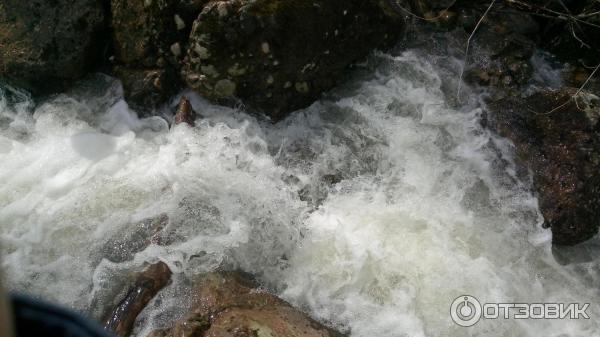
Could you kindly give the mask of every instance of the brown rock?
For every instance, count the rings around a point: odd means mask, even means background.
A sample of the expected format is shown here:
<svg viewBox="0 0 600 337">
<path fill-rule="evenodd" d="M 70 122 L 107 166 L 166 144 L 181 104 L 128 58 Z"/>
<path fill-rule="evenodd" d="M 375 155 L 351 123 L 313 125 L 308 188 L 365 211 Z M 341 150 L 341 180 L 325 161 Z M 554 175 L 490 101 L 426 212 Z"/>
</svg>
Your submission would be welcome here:
<svg viewBox="0 0 600 337">
<path fill-rule="evenodd" d="M 196 113 L 193 108 L 189 100 L 184 96 L 182 96 L 177 108 L 177 110 L 174 119 L 174 124 L 186 123 L 193 127 L 195 125 Z"/>
<path fill-rule="evenodd" d="M 556 91 L 544 91 L 525 98 L 510 97 L 494 103 L 490 104 L 491 112 L 488 119 L 491 127 L 514 142 L 518 159 L 529 168 L 532 172 L 541 210 L 547 226 L 551 227 L 553 235 L 553 243 L 557 245 L 572 245 L 585 241 L 596 234 L 600 225 L 600 123 L 600 100 L 595 96 L 581 92 L 577 97 L 571 98 L 578 90 L 569 88 Z"/>
<path fill-rule="evenodd" d="M 132 330 L 134 322 L 139 314 L 156 294 L 169 282 L 171 276 L 171 272 L 167 265 L 161 261 L 152 265 L 147 268 L 137 276 L 134 286 L 128 291 L 125 297 L 111 313 L 105 323 L 104 328 L 113 332 L 119 337 L 124 337 L 129 336 Z"/>
<path fill-rule="evenodd" d="M 161 337 L 220 337 L 224 336 L 241 337 L 269 336 L 288 337 L 341 337 L 342 335 L 318 323 L 275 296 L 256 288 L 256 284 L 244 274 L 235 273 L 212 273 L 204 276 L 200 281 L 197 288 L 198 299 L 194 310 L 188 317 L 177 322 L 173 328 L 154 332 L 148 336 Z"/>
</svg>

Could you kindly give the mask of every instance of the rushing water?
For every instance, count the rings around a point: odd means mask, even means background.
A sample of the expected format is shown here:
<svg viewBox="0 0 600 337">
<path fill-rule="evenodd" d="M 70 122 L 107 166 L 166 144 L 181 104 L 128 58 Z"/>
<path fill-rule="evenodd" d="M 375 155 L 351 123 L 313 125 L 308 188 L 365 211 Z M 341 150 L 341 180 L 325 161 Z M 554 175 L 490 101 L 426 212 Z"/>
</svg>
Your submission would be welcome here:
<svg viewBox="0 0 600 337">
<path fill-rule="evenodd" d="M 98 74 L 70 92 L 35 104 L 27 95 L 11 87 L 0 87 L 0 231 L 2 264 L 9 287 L 69 305 L 99 318 L 115 300 L 129 272 L 137 270 L 146 262 L 165 261 L 175 273 L 173 282 L 143 313 L 136 331 L 140 336 L 182 314 L 189 294 L 185 285 L 194 275 L 220 267 L 240 268 L 258 276 L 266 286 L 316 318 L 349 332 L 353 337 L 440 336 L 589 336 L 598 335 L 599 263 L 585 256 L 557 258 L 550 247 L 551 233 L 541 227 L 542 220 L 528 180 L 513 164 L 510 144 L 481 127 L 482 106 L 473 90 L 458 104 L 454 98 L 457 60 L 440 57 L 416 49 L 398 54 L 376 54 L 357 71 L 354 79 L 312 106 L 275 125 L 248 116 L 235 109 L 214 106 L 194 94 L 186 93 L 202 116 L 194 129 L 183 124 L 170 128 L 163 117 L 138 119 L 123 101 L 120 83 Z M 483 302 L 590 302 L 590 320 L 486 320 L 469 329 L 453 325 L 448 310 L 453 299 L 462 294 L 471 294 Z M 143 237 L 131 223 L 165 212 L 171 217 L 163 238 L 133 251 L 111 251 L 115 241 Z"/>
</svg>

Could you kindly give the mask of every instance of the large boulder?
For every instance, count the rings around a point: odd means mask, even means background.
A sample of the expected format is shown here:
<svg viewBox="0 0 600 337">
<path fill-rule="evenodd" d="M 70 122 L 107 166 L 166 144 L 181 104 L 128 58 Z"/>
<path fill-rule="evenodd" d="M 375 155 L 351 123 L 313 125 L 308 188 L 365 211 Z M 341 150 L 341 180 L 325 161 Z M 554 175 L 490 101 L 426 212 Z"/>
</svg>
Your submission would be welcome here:
<svg viewBox="0 0 600 337">
<path fill-rule="evenodd" d="M 217 102 L 232 103 L 239 99 L 249 107 L 264 112 L 276 121 L 295 109 L 305 107 L 315 101 L 325 91 L 330 89 L 341 79 L 349 65 L 362 59 L 375 48 L 389 46 L 397 41 L 403 27 L 403 18 L 390 8 L 385 1 L 365 0 L 234 0 L 230 1 L 213 1 L 207 4 L 193 25 L 185 55 L 182 73 L 184 81 L 203 96 Z"/>
<path fill-rule="evenodd" d="M 56 0 L 52 1 L 42 0 L 0 0 L 0 77 L 18 86 L 36 93 L 49 93 L 64 90 L 72 81 L 81 77 L 99 64 L 106 50 L 106 35 L 105 13 L 102 0 Z"/>
<path fill-rule="evenodd" d="M 593 95 L 568 88 L 557 91 L 543 91 L 526 98 L 510 97 L 490 104 L 491 111 L 488 120 L 491 127 L 514 142 L 518 159 L 528 167 L 532 173 L 539 200 L 539 205 L 547 226 L 551 227 L 553 235 L 553 243 L 557 245 L 573 245 L 584 241 L 597 234 L 600 223 L 600 99 Z"/>
<path fill-rule="evenodd" d="M 171 329 L 153 331 L 148 337 L 206 337 L 229 336 L 249 337 L 255 336 L 308 337 L 343 337 L 340 333 L 334 331 L 313 320 L 277 297 L 266 292 L 258 289 L 256 284 L 246 275 L 236 272 L 217 272 L 204 275 L 195 290 L 197 301 L 195 307 L 187 317 L 175 323 Z"/>
</svg>

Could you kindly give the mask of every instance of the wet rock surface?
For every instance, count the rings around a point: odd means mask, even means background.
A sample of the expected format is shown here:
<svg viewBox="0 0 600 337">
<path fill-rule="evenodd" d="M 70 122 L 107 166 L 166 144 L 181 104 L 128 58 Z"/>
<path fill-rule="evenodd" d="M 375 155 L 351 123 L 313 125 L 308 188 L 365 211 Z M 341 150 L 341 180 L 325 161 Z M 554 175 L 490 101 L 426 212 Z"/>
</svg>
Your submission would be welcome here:
<svg viewBox="0 0 600 337">
<path fill-rule="evenodd" d="M 101 247 L 102 256 L 112 262 L 119 263 L 133 259 L 135 254 L 143 250 L 152 243 L 158 242 L 163 231 L 169 223 L 169 218 L 165 213 L 160 215 L 142 220 L 137 223 L 131 224 L 108 239 L 106 243 Z"/>
<path fill-rule="evenodd" d="M 132 330 L 136 319 L 139 314 L 159 291 L 167 285 L 171 277 L 171 272 L 167 265 L 161 261 L 148 267 L 136 276 L 134 284 L 127 292 L 125 296 L 109 315 L 104 325 L 104 329 L 114 332 L 116 336 L 121 337 L 129 336 Z"/>
<path fill-rule="evenodd" d="M 186 317 L 175 323 L 172 328 L 152 332 L 148 337 L 215 337 L 219 336 L 246 337 L 260 336 L 301 337 L 339 337 L 344 336 L 330 329 L 315 321 L 277 297 L 259 289 L 249 276 L 238 272 L 215 272 L 203 276 L 196 286 L 197 301 L 191 313 Z"/>
<path fill-rule="evenodd" d="M 556 91 L 542 91 L 525 98 L 511 97 L 490 104 L 491 112 L 488 118 L 489 125 L 501 135 L 508 138 L 514 142 L 518 159 L 528 167 L 532 172 L 541 210 L 547 226 L 551 228 L 553 235 L 553 243 L 557 245 L 572 245 L 585 241 L 596 234 L 600 225 L 600 140 L 600 100 L 595 96 L 570 87 Z"/>
<path fill-rule="evenodd" d="M 74 1 L 60 0 L 54 1 L 34 0 L 30 1 L 2 0 L 0 4 L 0 77 L 15 85 L 31 91 L 36 94 L 59 92 L 66 89 L 70 83 L 98 67 L 107 48 L 107 26 L 105 9 L 102 0 L 88 0 Z"/>
<path fill-rule="evenodd" d="M 330 89 L 341 79 L 349 65 L 360 60 L 377 47 L 390 46 L 396 42 L 403 28 L 403 19 L 396 15 L 389 15 L 374 1 L 340 0 L 302 1 L 256 0 L 211 1 L 194 22 L 185 56 L 182 75 L 187 85 L 211 100 L 223 103 L 231 103 L 239 99 L 249 107 L 265 113 L 275 120 L 280 119 L 293 110 L 308 106 L 324 92 Z"/>
<path fill-rule="evenodd" d="M 174 124 L 178 124 L 185 123 L 191 126 L 195 126 L 195 120 L 197 115 L 192 106 L 189 100 L 185 96 L 180 99 L 174 119 Z"/>
</svg>

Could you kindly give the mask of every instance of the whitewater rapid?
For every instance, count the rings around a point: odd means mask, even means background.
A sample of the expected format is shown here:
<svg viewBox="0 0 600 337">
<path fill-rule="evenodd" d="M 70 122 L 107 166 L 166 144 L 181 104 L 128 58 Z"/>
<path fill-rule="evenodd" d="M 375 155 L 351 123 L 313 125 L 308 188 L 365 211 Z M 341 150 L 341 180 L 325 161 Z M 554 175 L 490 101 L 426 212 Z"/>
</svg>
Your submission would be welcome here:
<svg viewBox="0 0 600 337">
<path fill-rule="evenodd" d="M 481 123 L 484 112 L 480 92 L 465 88 L 465 98 L 459 102 L 454 97 L 459 61 L 414 50 L 398 53 L 376 53 L 357 70 L 353 78 L 320 101 L 275 125 L 244 114 L 242 110 L 213 105 L 192 93 L 184 92 L 201 116 L 194 128 L 184 125 L 169 127 L 170 109 L 162 110 L 163 117 L 140 118 L 123 102 L 121 85 L 103 74 L 91 77 L 69 92 L 35 103 L 25 92 L 0 85 L 0 254 L 8 288 L 56 301 L 99 318 L 117 299 L 128 274 L 148 262 L 165 261 L 174 272 L 174 280 L 142 314 L 136 330 L 139 337 L 183 314 L 190 294 L 185 285 L 196 275 L 221 267 L 242 269 L 257 276 L 265 286 L 314 317 L 356 337 L 445 336 L 595 336 L 600 330 L 598 311 L 600 264 L 593 258 L 559 258 L 552 252 L 550 230 L 544 229 L 527 173 L 515 167 L 510 143 L 491 134 Z M 450 302 L 462 294 L 473 295 L 483 302 L 530 302 L 591 303 L 589 320 L 485 320 L 468 329 L 451 323 Z M 107 259 L 107 247 L 133 230 L 132 223 L 164 213 L 171 218 L 163 242 L 155 242 L 139 252 Z M 598 249 L 591 245 L 589 255 L 597 255 Z"/>
</svg>

